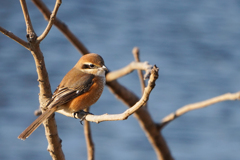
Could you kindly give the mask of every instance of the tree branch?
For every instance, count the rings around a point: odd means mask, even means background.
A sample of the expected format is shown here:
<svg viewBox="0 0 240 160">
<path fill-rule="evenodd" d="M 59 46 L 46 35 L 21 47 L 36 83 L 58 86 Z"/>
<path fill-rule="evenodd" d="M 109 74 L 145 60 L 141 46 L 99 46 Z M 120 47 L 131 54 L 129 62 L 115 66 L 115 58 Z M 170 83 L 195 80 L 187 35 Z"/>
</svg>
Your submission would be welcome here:
<svg viewBox="0 0 240 160">
<path fill-rule="evenodd" d="M 37 39 L 37 43 L 39 43 L 46 37 L 50 30 L 53 24 L 56 17 L 57 12 L 62 2 L 61 0 L 56 0 L 55 6 L 48 22 L 48 24 L 44 31 Z"/>
<path fill-rule="evenodd" d="M 95 148 L 94 150 L 94 145 L 92 137 L 91 132 L 90 122 L 85 120 L 84 123 L 84 131 L 86 142 L 88 156 L 88 160 L 94 160 L 94 154 Z M 87 112 L 89 112 L 89 108 L 84 110 Z"/>
<path fill-rule="evenodd" d="M 29 46 L 27 42 L 17 36 L 12 33 L 13 32 L 8 31 L 0 26 L 0 32 L 7 36 L 8 37 L 12 39 L 24 47 L 29 50 Z"/>
<path fill-rule="evenodd" d="M 66 37 L 77 49 L 80 52 L 84 55 L 85 54 L 89 53 L 89 51 L 87 49 L 78 39 L 68 28 L 66 24 L 62 22 L 56 17 L 54 21 L 54 24 Z M 38 8 L 43 15 L 46 20 L 49 21 L 51 13 L 50 11 L 44 3 L 40 0 L 32 0 L 32 1 Z"/>
<path fill-rule="evenodd" d="M 240 92 L 236 92 L 238 93 L 228 93 L 209 99 L 204 101 L 191 104 L 184 106 L 180 108 L 173 113 L 170 114 L 164 118 L 162 120 L 160 124 L 157 124 L 158 129 L 160 130 L 164 127 L 169 123 L 177 118 L 182 115 L 193 110 L 204 108 L 216 103 L 223 102 L 221 101 L 234 100 L 239 100 L 240 98 Z"/>
<path fill-rule="evenodd" d="M 22 9 L 25 21 L 27 32 L 27 33 L 31 31 L 34 31 L 31 21 L 28 11 L 26 1 L 24 0 L 20 0 L 20 2 Z"/>
<path fill-rule="evenodd" d="M 20 0 L 20 2 L 22 9 L 25 21 L 26 26 L 27 38 L 29 42 L 33 42 L 34 40 L 34 43 L 37 37 L 33 28 L 30 17 L 28 12 L 27 5 L 25 0 Z"/>
<path fill-rule="evenodd" d="M 112 71 L 107 74 L 106 77 L 106 81 L 109 82 L 117 79 L 130 73 L 135 70 L 145 70 L 146 72 L 144 78 L 144 79 L 148 79 L 149 78 L 148 76 L 151 70 L 152 66 L 153 65 L 149 65 L 148 62 L 131 62 L 130 64 L 123 68 L 116 71 Z"/>
<path fill-rule="evenodd" d="M 145 84 L 143 74 L 141 70 L 137 70 L 138 72 L 138 74 L 140 82 L 142 93 L 144 92 Z M 139 48 L 138 47 L 134 47 L 132 51 L 134 58 L 136 62 L 140 62 L 139 53 Z"/>
</svg>

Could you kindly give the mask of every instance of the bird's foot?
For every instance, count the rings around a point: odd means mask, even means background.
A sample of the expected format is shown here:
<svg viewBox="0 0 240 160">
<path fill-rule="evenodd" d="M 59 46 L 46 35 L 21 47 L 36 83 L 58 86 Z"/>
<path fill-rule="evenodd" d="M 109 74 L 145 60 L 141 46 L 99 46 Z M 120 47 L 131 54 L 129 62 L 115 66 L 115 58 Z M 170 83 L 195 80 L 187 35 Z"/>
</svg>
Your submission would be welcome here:
<svg viewBox="0 0 240 160">
<path fill-rule="evenodd" d="M 80 123 L 82 124 L 82 123 L 85 119 L 88 114 L 94 115 L 92 113 L 83 111 L 84 110 L 79 110 L 81 111 L 75 112 L 73 113 L 73 117 L 76 119 L 80 119 Z"/>
</svg>

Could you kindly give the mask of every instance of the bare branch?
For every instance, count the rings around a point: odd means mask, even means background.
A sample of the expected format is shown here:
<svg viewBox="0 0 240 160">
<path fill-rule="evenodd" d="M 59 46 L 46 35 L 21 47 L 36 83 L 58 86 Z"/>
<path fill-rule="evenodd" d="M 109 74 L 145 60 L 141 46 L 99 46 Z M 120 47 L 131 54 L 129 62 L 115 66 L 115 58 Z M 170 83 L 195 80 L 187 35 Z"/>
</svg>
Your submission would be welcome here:
<svg viewBox="0 0 240 160">
<path fill-rule="evenodd" d="M 92 137 L 91 132 L 90 122 L 85 120 L 84 123 L 84 131 L 86 142 L 88 156 L 88 160 L 94 160 L 94 145 Z M 84 112 L 89 112 L 89 108 L 84 110 L 86 111 Z"/>
<path fill-rule="evenodd" d="M 138 74 L 140 82 L 142 93 L 144 92 L 145 84 L 142 71 L 140 70 L 138 70 Z M 134 47 L 132 51 L 134 58 L 136 62 L 140 62 L 139 53 L 139 48 L 138 47 Z"/>
<path fill-rule="evenodd" d="M 87 49 L 73 33 L 68 29 L 67 25 L 62 22 L 56 17 L 54 21 L 54 24 L 66 37 L 78 50 L 80 52 L 84 55 L 85 54 L 89 53 L 89 51 Z M 46 20 L 49 21 L 51 13 L 50 11 L 44 3 L 40 0 L 32 0 L 32 2 L 36 5 L 43 15 Z"/>
<path fill-rule="evenodd" d="M 142 70 L 137 70 L 140 83 L 141 87 L 142 95 L 144 93 L 144 89 L 146 85 L 145 84 L 145 83 Z M 140 62 L 139 53 L 139 48 L 138 47 L 134 47 L 132 51 L 134 58 L 136 62 Z M 147 107 L 147 103 L 146 103 L 144 107 Z"/>
<path fill-rule="evenodd" d="M 179 109 L 173 113 L 170 114 L 164 118 L 162 120 L 160 124 L 157 124 L 159 130 L 160 130 L 170 122 L 174 120 L 180 116 L 190 111 L 194 110 L 199 109 L 210 106 L 210 105 L 224 101 L 231 100 L 239 100 L 240 98 L 240 92 L 236 92 L 238 93 L 228 93 L 209 99 L 204 101 L 191 104 L 184 106 Z"/>
<path fill-rule="evenodd" d="M 34 58 L 38 76 L 39 86 L 40 91 L 39 96 L 39 100 L 41 107 L 42 111 L 46 105 L 52 94 L 51 92 L 51 88 L 45 64 L 43 55 L 39 47 L 39 43 L 35 43 L 31 46 L 32 51 L 31 52 Z M 54 116 L 50 117 L 52 118 L 49 118 L 43 123 L 45 130 L 46 137 L 48 141 L 48 150 L 53 160 L 63 160 L 65 159 L 61 146 L 61 141 L 58 135 L 58 133 L 56 123 Z"/>
<path fill-rule="evenodd" d="M 32 25 L 30 17 L 28 11 L 27 7 L 26 2 L 25 0 L 20 0 L 20 2 L 22 9 L 25 21 L 27 30 L 27 33 L 30 31 L 28 30 L 33 31 L 34 30 Z"/>
<path fill-rule="evenodd" d="M 46 137 L 48 142 L 48 146 L 47 149 L 51 156 L 53 160 L 65 160 L 65 157 L 61 147 L 61 142 L 62 142 L 58 135 L 58 133 L 56 123 L 54 116 L 56 114 L 52 114 L 54 115 L 48 119 L 43 123 L 45 130 Z"/>
<path fill-rule="evenodd" d="M 39 43 L 46 37 L 50 30 L 53 24 L 56 17 L 57 12 L 62 2 L 61 0 L 56 0 L 55 6 L 48 22 L 48 24 L 44 31 L 37 39 L 37 43 Z"/>
<path fill-rule="evenodd" d="M 145 70 L 146 72 L 145 77 L 144 75 L 145 79 L 148 79 L 151 71 L 152 65 L 149 65 L 148 62 L 131 62 L 130 64 L 123 68 L 116 71 L 109 72 L 106 76 L 106 81 L 109 82 L 115 80 L 132 72 L 133 71 L 138 69 L 139 70 Z"/>
<path fill-rule="evenodd" d="M 36 37 L 36 35 L 33 28 L 30 17 L 28 12 L 27 5 L 25 0 L 20 0 L 20 2 L 22 9 L 25 21 L 26 26 L 27 38 L 29 42 L 34 41 L 35 41 Z"/>
<path fill-rule="evenodd" d="M 17 36 L 12 33 L 13 32 L 8 31 L 0 26 L 0 32 L 7 36 L 8 37 L 12 39 L 24 47 L 29 50 L 29 46 L 27 42 Z"/>
</svg>

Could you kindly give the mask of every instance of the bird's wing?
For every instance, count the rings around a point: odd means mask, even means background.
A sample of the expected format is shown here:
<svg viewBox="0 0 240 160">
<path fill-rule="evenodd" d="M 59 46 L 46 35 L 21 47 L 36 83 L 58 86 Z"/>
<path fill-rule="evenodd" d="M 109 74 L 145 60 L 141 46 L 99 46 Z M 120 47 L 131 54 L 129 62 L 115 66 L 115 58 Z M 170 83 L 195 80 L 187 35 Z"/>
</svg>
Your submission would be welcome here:
<svg viewBox="0 0 240 160">
<path fill-rule="evenodd" d="M 50 108 L 64 104 L 75 98 L 88 91 L 91 86 L 93 85 L 93 81 L 94 75 L 90 74 L 85 74 L 79 73 L 75 76 L 73 77 L 68 79 L 67 74 L 64 78 L 60 84 L 55 91 L 50 101 L 48 102 L 47 107 Z"/>
</svg>

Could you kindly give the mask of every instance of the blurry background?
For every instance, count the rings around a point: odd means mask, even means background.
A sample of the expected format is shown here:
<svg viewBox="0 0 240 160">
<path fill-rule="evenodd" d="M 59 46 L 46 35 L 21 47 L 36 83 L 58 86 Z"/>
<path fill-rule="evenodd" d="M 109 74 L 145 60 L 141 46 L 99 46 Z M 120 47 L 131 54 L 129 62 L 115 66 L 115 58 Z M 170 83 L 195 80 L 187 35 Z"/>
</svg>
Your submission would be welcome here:
<svg viewBox="0 0 240 160">
<path fill-rule="evenodd" d="M 239 91 L 240 47 L 240 2 L 233 0 L 184 0 L 180 1 L 176 0 L 149 0 L 117 1 L 103 0 L 99 1 L 89 0 L 64 0 L 56 17 L 64 21 L 70 29 L 86 46 L 90 51 L 100 54 L 105 60 L 107 66 L 112 70 L 118 69 L 133 61 L 132 48 L 137 45 L 140 49 L 141 60 L 157 65 L 160 69 L 156 87 L 151 94 L 149 101 L 149 109 L 155 121 L 158 122 L 165 116 L 184 105 L 200 101 L 226 93 Z M 9 159 L 19 160 L 32 159 L 38 160 L 51 159 L 49 155 L 43 127 L 39 127 L 25 142 L 16 138 L 36 117 L 32 113 L 39 107 L 38 96 L 39 91 L 34 61 L 30 52 L 6 36 L 0 33 L 0 159 L 4 160 Z M 188 113 L 171 123 L 162 131 L 174 157 L 179 160 L 226 159 L 236 160 L 240 158 L 240 128 L 239 124 L 240 118 L 239 102 L 230 101 L 217 104 L 207 108 Z M 96 152 L 96 160 L 112 159 L 117 160 L 127 159 L 131 160 L 148 159 L 157 159 L 152 148 L 135 118 L 131 116 L 128 120 L 116 122 L 104 122 L 99 124 L 91 123 Z M 54 26 L 49 34 L 41 44 L 41 49 L 44 54 L 53 92 L 67 71 L 72 68 L 80 57 L 79 53 Z M 83 128 L 77 120 L 56 114 L 57 123 L 66 159 L 87 159 L 86 149 Z M 26 40 L 25 24 L 19 1 L 8 0 L 0 2 L 0 26 Z M 90 109 L 93 114 L 113 113 L 120 113 L 127 108 L 113 96 L 106 87 L 100 100 Z M 38 36 L 42 33 L 47 23 L 37 8 L 28 0 L 27 3 L 34 28 Z M 140 86 L 136 72 L 118 80 L 124 85 L 140 96 Z M 55 1 L 44 0 L 49 8 L 53 9 Z"/>
</svg>

